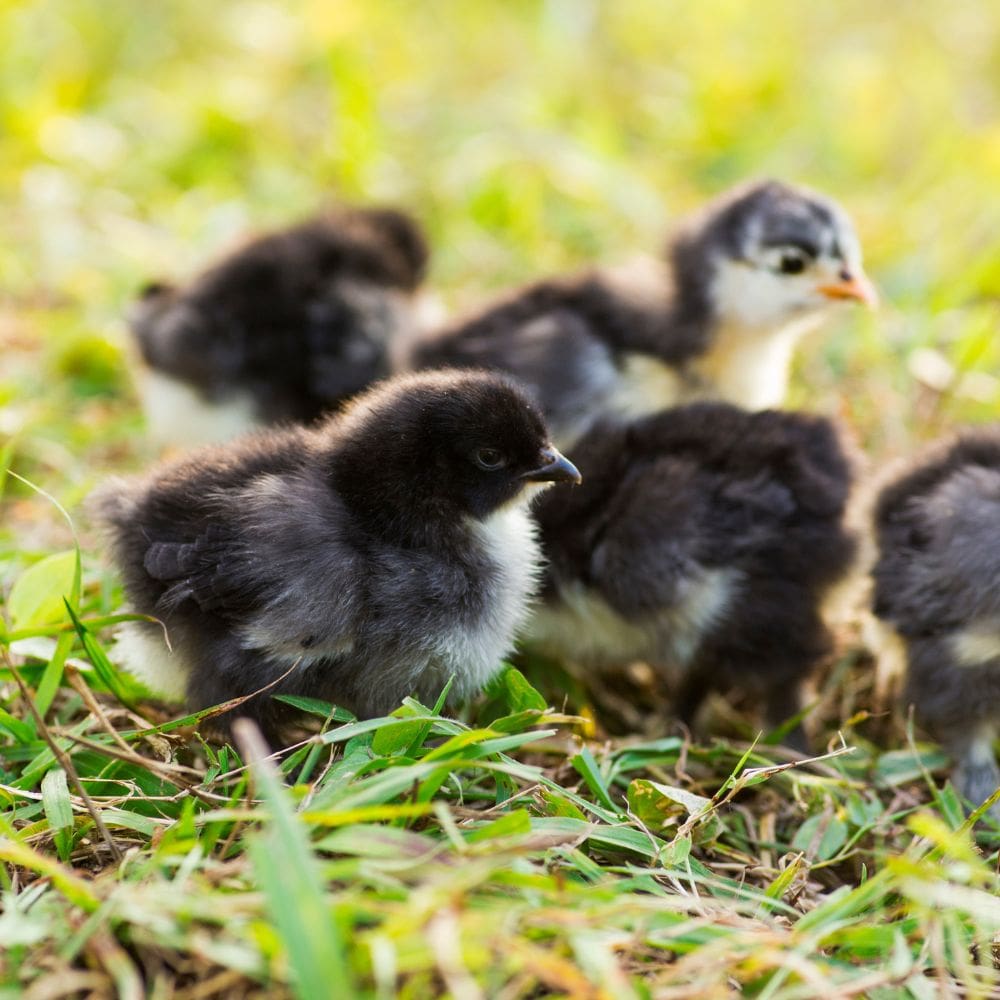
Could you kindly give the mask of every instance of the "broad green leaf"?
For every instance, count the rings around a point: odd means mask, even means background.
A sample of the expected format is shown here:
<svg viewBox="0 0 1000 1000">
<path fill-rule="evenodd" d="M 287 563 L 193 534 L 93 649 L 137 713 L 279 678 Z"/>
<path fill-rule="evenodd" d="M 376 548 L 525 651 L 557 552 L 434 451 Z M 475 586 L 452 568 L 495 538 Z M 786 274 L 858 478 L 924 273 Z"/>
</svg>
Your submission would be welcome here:
<svg viewBox="0 0 1000 1000">
<path fill-rule="evenodd" d="M 849 832 L 847 824 L 836 816 L 828 819 L 820 814 L 809 817 L 797 830 L 791 845 L 793 850 L 805 852 L 809 850 L 815 836 L 823 823 L 827 823 L 815 848 L 815 859 L 822 861 L 828 860 L 839 852 L 846 842 Z"/>
<path fill-rule="evenodd" d="M 273 695 L 273 700 L 285 703 L 302 711 L 326 719 L 332 715 L 333 721 L 350 721 L 355 718 L 353 714 L 342 708 L 333 706 L 328 702 L 304 696 L 285 694 Z"/>
<path fill-rule="evenodd" d="M 21 744 L 31 743 L 37 736 L 32 722 L 18 719 L 4 709 L 0 708 L 0 727 L 5 729 Z"/>
<path fill-rule="evenodd" d="M 545 788 L 541 790 L 540 794 L 548 809 L 548 815 L 555 817 L 566 817 L 586 822 L 586 815 L 573 802 L 549 789 Z"/>
<path fill-rule="evenodd" d="M 492 696 L 502 695 L 506 701 L 509 713 L 513 714 L 528 711 L 543 711 L 548 707 L 545 699 L 527 680 L 519 670 L 509 665 L 490 685 L 487 693 Z"/>
<path fill-rule="evenodd" d="M 659 862 L 665 866 L 683 866 L 689 858 L 693 843 L 690 836 L 679 836 L 670 842 L 660 854 Z"/>
<path fill-rule="evenodd" d="M 627 794 L 630 807 L 643 823 L 654 830 L 658 830 L 670 820 L 699 814 L 710 805 L 711 800 L 679 788 L 644 779 L 635 779 L 630 783 Z"/>
<path fill-rule="evenodd" d="M 53 768 L 44 777 L 41 783 L 41 789 L 43 808 L 61 860 L 66 862 L 70 855 L 72 843 L 73 811 L 67 783 L 66 772 L 61 768 Z"/>
<path fill-rule="evenodd" d="M 73 549 L 48 556 L 26 569 L 15 582 L 8 601 L 8 611 L 12 630 L 55 624 L 65 620 L 64 598 L 69 598 L 73 591 L 77 556 Z"/>
<path fill-rule="evenodd" d="M 375 732 L 372 743 L 372 748 L 375 753 L 385 756 L 413 756 L 423 741 L 429 731 L 429 726 L 424 721 L 402 721 L 394 724 L 389 724 L 382 727 Z"/>
<path fill-rule="evenodd" d="M 44 810 L 51 829 L 56 830 L 65 828 L 73 825 L 73 811 L 65 771 L 61 768 L 53 768 L 44 777 L 41 784 L 41 791 Z"/>
<path fill-rule="evenodd" d="M 920 779 L 926 771 L 933 771 L 944 767 L 948 762 L 947 756 L 941 751 L 935 748 L 920 749 L 918 757 L 911 749 L 890 751 L 879 756 L 874 773 L 881 784 L 896 786 Z"/>
</svg>

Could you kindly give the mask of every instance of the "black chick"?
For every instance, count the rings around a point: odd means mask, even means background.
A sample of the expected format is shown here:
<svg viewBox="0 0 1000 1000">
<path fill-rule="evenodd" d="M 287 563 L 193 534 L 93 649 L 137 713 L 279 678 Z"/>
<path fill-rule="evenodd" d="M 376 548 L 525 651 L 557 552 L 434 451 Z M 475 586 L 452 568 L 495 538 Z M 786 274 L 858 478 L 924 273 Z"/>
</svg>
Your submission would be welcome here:
<svg viewBox="0 0 1000 1000">
<path fill-rule="evenodd" d="M 683 226 L 649 276 L 634 267 L 595 271 L 577 277 L 534 284 L 474 317 L 414 341 L 406 356 L 409 367 L 467 366 L 505 370 L 516 375 L 535 392 L 557 443 L 566 448 L 601 413 L 641 415 L 685 402 L 714 398 L 752 409 L 781 406 L 786 392 L 790 362 L 796 342 L 837 303 L 849 299 L 874 302 L 874 290 L 862 271 L 860 247 L 850 220 L 835 203 L 809 191 L 772 181 L 737 188 L 719 198 Z"/>
<path fill-rule="evenodd" d="M 573 454 L 585 480 L 578 491 L 553 490 L 536 508 L 548 570 L 543 602 L 530 624 L 527 643 L 548 655 L 602 670 L 641 660 L 681 678 L 676 711 L 690 724 L 708 691 L 735 688 L 762 697 L 771 728 L 800 712 L 800 682 L 831 650 L 831 637 L 821 615 L 821 600 L 852 564 L 856 542 L 843 524 L 852 471 L 833 425 L 821 417 L 773 411 L 749 413 L 727 404 L 701 402 L 628 422 L 607 419 L 597 423 L 577 444 Z M 798 729 L 788 742 L 805 750 L 805 735 Z"/>
<path fill-rule="evenodd" d="M 391 379 L 360 397 L 343 412 L 317 427 L 258 432 L 227 446 L 203 449 L 136 482 L 113 482 L 96 499 L 97 515 L 109 530 L 114 556 L 123 573 L 127 595 L 135 610 L 163 621 L 173 650 L 169 653 L 158 625 L 139 622 L 126 631 L 119 656 L 134 673 L 165 694 L 186 694 L 194 710 L 252 693 L 292 671 L 268 692 L 238 710 L 256 720 L 272 743 L 278 741 L 287 710 L 269 695 L 291 693 L 325 699 L 368 717 L 390 711 L 409 693 L 433 702 L 454 673 L 453 701 L 475 694 L 496 670 L 527 613 L 538 575 L 539 553 L 528 505 L 540 484 L 580 478 L 577 470 L 550 445 L 543 421 L 524 393 L 506 378 L 484 373 L 441 372 Z"/>
<path fill-rule="evenodd" d="M 280 422 L 312 422 L 389 372 L 390 343 L 399 335 L 409 335 L 414 324 L 413 298 L 426 269 L 427 249 L 419 228 L 406 214 L 390 209 L 343 209 L 257 239 L 220 261 L 182 288 L 159 283 L 148 286 L 131 313 L 131 326 L 147 368 L 140 383 L 151 434 L 165 444 L 195 444 L 227 439 L 252 427 Z"/>
<path fill-rule="evenodd" d="M 1000 715 L 1000 425 L 964 435 L 924 456 L 912 469 L 882 490 L 876 503 L 875 526 L 878 558 L 874 571 L 874 612 L 896 630 L 906 645 L 908 666 L 905 700 L 914 706 L 917 719 L 940 739 L 956 763 L 954 783 L 964 797 L 978 806 L 1000 786 L 1000 772 L 993 749 Z M 992 815 L 1000 822 L 1000 808 L 993 806 Z"/>
</svg>

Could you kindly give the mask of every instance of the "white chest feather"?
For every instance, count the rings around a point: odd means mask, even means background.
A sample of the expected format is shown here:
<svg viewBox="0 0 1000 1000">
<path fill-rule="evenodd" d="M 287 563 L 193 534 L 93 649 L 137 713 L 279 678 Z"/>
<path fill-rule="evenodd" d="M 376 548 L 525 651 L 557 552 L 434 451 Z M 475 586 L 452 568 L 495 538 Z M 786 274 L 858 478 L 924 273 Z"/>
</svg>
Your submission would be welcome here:
<svg viewBox="0 0 1000 1000">
<path fill-rule="evenodd" d="M 252 399 L 247 394 L 235 394 L 224 402 L 216 403 L 209 402 L 187 384 L 155 371 L 146 371 L 141 378 L 140 391 L 151 438 L 159 445 L 191 446 L 228 440 L 260 426 Z"/>
<path fill-rule="evenodd" d="M 542 604 L 531 617 L 526 636 L 528 645 L 555 659 L 564 659 L 586 666 L 609 667 L 645 658 L 655 644 L 653 633 L 649 628 L 626 620 L 596 593 L 578 582 L 560 588 L 559 596 Z"/>
<path fill-rule="evenodd" d="M 781 407 L 787 393 L 791 362 L 796 345 L 804 331 L 799 325 L 766 331 L 728 328 L 717 330 L 710 353 L 690 366 L 695 381 L 706 398 L 718 399 L 752 410 Z"/>
<path fill-rule="evenodd" d="M 496 672 L 502 660 L 512 650 L 515 638 L 528 617 L 540 575 L 541 557 L 534 523 L 528 512 L 529 495 L 482 521 L 472 523 L 473 533 L 493 567 L 483 613 L 476 627 L 459 627 L 442 636 L 438 644 L 443 668 L 456 674 L 457 696 L 466 697 L 478 691 Z"/>
<path fill-rule="evenodd" d="M 780 407 L 786 397 L 791 362 L 796 345 L 804 330 L 796 325 L 775 331 L 725 329 L 717 331 L 710 351 L 681 370 L 649 355 L 637 354 L 627 355 L 621 368 L 618 384 L 610 408 L 624 416 L 638 417 L 676 406 L 703 400 L 724 401 L 752 410 Z"/>
</svg>

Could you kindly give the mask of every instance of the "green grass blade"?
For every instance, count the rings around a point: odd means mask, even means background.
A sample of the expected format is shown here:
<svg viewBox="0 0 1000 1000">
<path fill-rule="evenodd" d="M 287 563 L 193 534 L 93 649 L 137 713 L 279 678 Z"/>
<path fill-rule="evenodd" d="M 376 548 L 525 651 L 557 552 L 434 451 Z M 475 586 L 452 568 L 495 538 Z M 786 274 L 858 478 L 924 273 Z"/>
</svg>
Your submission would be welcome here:
<svg viewBox="0 0 1000 1000">
<path fill-rule="evenodd" d="M 53 768 L 44 777 L 41 784 L 41 792 L 44 812 L 55 841 L 60 860 L 68 861 L 72 844 L 73 814 L 66 774 L 61 768 Z"/>
<path fill-rule="evenodd" d="M 288 954 L 296 995 L 304 1000 L 331 995 L 331 991 L 346 998 L 357 996 L 347 958 L 347 947 L 329 898 L 323 892 L 324 879 L 301 820 L 292 807 L 276 770 L 268 761 L 258 731 L 245 720 L 238 720 L 234 728 L 245 759 L 250 761 L 259 792 L 269 808 L 271 818 L 264 831 L 250 841 L 250 855 L 272 920 Z"/>
<path fill-rule="evenodd" d="M 65 606 L 86 653 L 102 683 L 124 706 L 134 708 L 134 702 L 125 686 L 121 681 L 117 671 L 93 635 L 80 619 L 69 601 L 65 601 Z"/>
</svg>

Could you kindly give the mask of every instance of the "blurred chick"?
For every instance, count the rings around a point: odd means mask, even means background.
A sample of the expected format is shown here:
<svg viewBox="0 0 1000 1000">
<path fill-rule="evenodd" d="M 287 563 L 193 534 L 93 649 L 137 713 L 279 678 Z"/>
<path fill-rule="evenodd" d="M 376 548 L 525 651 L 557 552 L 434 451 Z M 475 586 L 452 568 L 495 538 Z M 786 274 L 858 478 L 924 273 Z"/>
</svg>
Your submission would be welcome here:
<svg viewBox="0 0 1000 1000">
<path fill-rule="evenodd" d="M 852 299 L 874 304 L 875 291 L 862 270 L 860 247 L 850 220 L 835 203 L 807 190 L 769 180 L 736 189 L 714 201 L 680 228 L 662 261 L 540 282 L 460 323 L 417 339 L 406 356 L 410 367 L 466 366 L 504 370 L 518 376 L 536 394 L 557 443 L 564 447 L 577 438 L 597 414 L 641 415 L 685 402 L 717 398 L 751 409 L 781 406 L 786 392 L 790 362 L 796 342 L 837 304 Z"/>
<path fill-rule="evenodd" d="M 321 698 L 369 717 L 391 711 L 408 694 L 432 703 L 454 673 L 453 701 L 472 696 L 496 671 L 526 613 L 538 577 L 539 553 L 528 505 L 542 484 L 580 478 L 576 468 L 551 447 L 543 421 L 524 393 L 504 377 L 482 373 L 439 372 L 398 378 L 379 385 L 317 428 L 261 432 L 223 447 L 205 448 L 138 481 L 113 481 L 94 499 L 134 609 L 163 621 L 173 651 L 156 623 L 130 625 L 119 645 L 122 662 L 154 690 L 187 697 L 194 710 L 253 693 L 291 672 L 270 690 L 242 706 L 238 713 L 254 718 L 272 743 L 278 742 L 288 708 L 269 696 L 284 692 Z"/>
<path fill-rule="evenodd" d="M 528 644 L 548 655 L 596 669 L 620 668 L 639 659 L 681 678 L 676 710 L 690 725 L 708 691 L 736 688 L 763 698 L 768 726 L 774 727 L 801 711 L 800 681 L 831 651 L 831 639 L 821 614 L 822 597 L 845 575 L 853 561 L 855 542 L 842 523 L 852 474 L 833 424 L 820 417 L 772 411 L 749 413 L 724 403 L 699 403 L 628 422 L 614 419 L 599 421 L 576 445 L 573 456 L 585 479 L 579 491 L 553 490 L 539 503 L 537 514 L 549 567 L 542 606 L 529 623 Z M 800 727 L 786 741 L 804 751 L 806 739 Z"/>
<path fill-rule="evenodd" d="M 147 369 L 139 381 L 151 434 L 160 444 L 188 445 L 224 440 L 253 427 L 280 422 L 312 422 L 388 372 L 391 341 L 414 326 L 414 295 L 424 275 L 428 251 L 418 226 L 406 214 L 390 209 L 343 209 L 258 238 L 203 272 L 184 288 L 158 283 L 147 286 L 131 314 L 131 326 Z"/>
<path fill-rule="evenodd" d="M 1000 717 L 1000 425 L 964 435 L 924 456 L 906 473 L 881 491 L 876 507 L 875 526 L 879 557 L 874 570 L 874 612 L 898 632 L 907 649 L 906 703 L 914 705 L 917 720 L 939 738 L 956 763 L 954 782 L 962 796 L 978 806 L 1000 786 L 1000 774 L 993 748 Z M 1000 822 L 1000 808 L 993 806 L 992 816 Z"/>
</svg>

